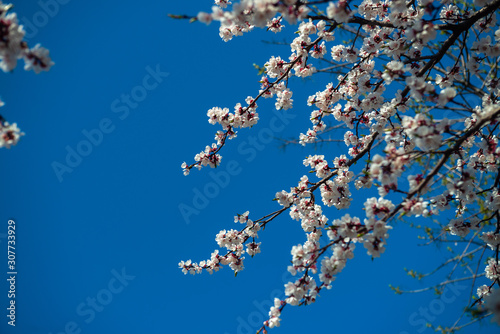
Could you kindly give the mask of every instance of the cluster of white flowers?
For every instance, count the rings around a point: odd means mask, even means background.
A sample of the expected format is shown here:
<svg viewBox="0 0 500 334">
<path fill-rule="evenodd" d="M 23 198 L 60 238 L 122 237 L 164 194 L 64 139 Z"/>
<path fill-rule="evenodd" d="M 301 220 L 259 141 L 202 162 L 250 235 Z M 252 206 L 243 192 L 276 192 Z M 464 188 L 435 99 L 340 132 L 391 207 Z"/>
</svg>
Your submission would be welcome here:
<svg viewBox="0 0 500 334">
<path fill-rule="evenodd" d="M 298 187 L 292 188 L 289 194 L 283 191 L 275 195 L 283 206 L 289 207 L 291 218 L 298 221 L 301 221 L 301 227 L 306 232 L 312 232 L 319 228 L 324 227 L 328 219 L 323 214 L 321 206 L 315 203 L 314 198 L 312 198 L 309 189 L 310 182 L 306 176 L 303 176 L 300 181 Z"/>
<path fill-rule="evenodd" d="M 315 169 L 316 173 L 316 176 L 320 178 L 324 178 L 330 174 L 330 168 L 327 161 L 325 159 L 324 155 L 316 155 L 312 156 L 308 156 L 303 162 L 304 166 L 310 166 L 310 167 Z"/>
<path fill-rule="evenodd" d="M 449 227 L 449 231 L 452 235 L 456 235 L 460 237 L 464 237 L 469 233 L 471 229 L 475 230 L 479 230 L 480 228 L 480 220 L 476 217 L 472 216 L 474 217 L 470 217 L 467 221 L 464 217 L 459 217 L 456 219 L 451 219 L 448 225 Z"/>
<path fill-rule="evenodd" d="M 201 153 L 196 154 L 195 159 L 196 163 L 192 165 L 188 166 L 184 161 L 181 165 L 184 175 L 188 175 L 190 173 L 190 169 L 194 167 L 200 169 L 204 166 L 210 166 L 215 168 L 219 165 L 222 158 L 218 153 L 217 155 L 218 148 L 217 144 L 213 143 L 212 147 L 206 146 L 205 150 L 200 152 Z"/>
<path fill-rule="evenodd" d="M 383 196 L 389 192 L 389 190 L 394 190 L 398 189 L 398 180 L 404 171 L 406 165 L 410 159 L 409 155 L 405 151 L 403 147 L 397 149 L 393 146 L 389 144 L 386 148 L 388 150 L 385 157 L 378 154 L 374 156 L 369 169 L 369 173 L 372 180 L 380 183 L 378 188 L 380 196 Z"/>
<path fill-rule="evenodd" d="M 468 167 L 461 159 L 458 159 L 456 168 L 459 173 L 460 171 L 460 177 L 453 183 L 448 183 L 446 186 L 448 190 L 444 193 L 454 196 L 458 200 L 462 201 L 462 204 L 471 204 L 478 200 L 476 192 L 477 181 L 475 177 L 476 171 L 472 168 Z"/>
<path fill-rule="evenodd" d="M 195 157 L 196 163 L 189 165 L 185 162 L 181 163 L 181 168 L 183 168 L 184 175 L 188 175 L 193 167 L 200 169 L 205 166 L 209 166 L 213 168 L 217 167 L 222 159 L 221 155 L 217 153 L 225 143 L 226 139 L 234 139 L 237 135 L 236 128 L 248 128 L 253 126 L 258 123 L 259 117 L 256 111 L 257 105 L 254 98 L 248 96 L 245 100 L 248 106 L 244 107 L 239 103 L 237 103 L 234 108 L 234 113 L 229 112 L 228 108 L 213 107 L 207 113 L 209 124 L 220 124 L 224 131 L 217 131 L 215 137 L 217 143 L 213 143 L 212 146 L 206 146 L 205 150 L 199 153 Z"/>
<path fill-rule="evenodd" d="M 492 44 L 491 36 L 487 36 L 485 37 L 480 39 L 480 40 L 473 42 L 472 49 L 473 50 L 477 52 L 477 54 L 484 54 L 488 57 L 498 57 L 500 54 L 500 46 L 497 42 Z"/>
<path fill-rule="evenodd" d="M 357 238 L 360 233 L 364 227 L 361 223 L 359 218 L 355 217 L 351 218 L 350 214 L 345 214 L 341 219 L 337 219 L 332 222 L 332 225 L 336 228 L 335 231 L 336 231 L 335 236 L 340 235 L 346 238 L 352 239 Z M 331 235 L 333 229 L 329 231 L 329 238 L 334 239 Z"/>
<path fill-rule="evenodd" d="M 473 0 L 474 6 L 468 2 L 420 0 L 416 2 L 367 0 L 313 2 L 290 0 L 243 0 L 237 3 L 216 0 L 211 13 L 199 13 L 197 19 L 203 22 L 220 21 L 220 37 L 227 41 L 259 26 L 275 33 L 286 33 L 283 23 L 294 27 L 288 55 L 271 55 L 263 67 L 258 96 L 247 100 L 248 107 L 237 106 L 233 114 L 226 108 L 213 108 L 208 111 L 209 123 L 223 126 L 216 134 L 217 143 L 196 156 L 193 165 L 182 164 L 186 175 L 192 167 L 217 166 L 220 162 L 219 151 L 228 139 L 236 137 L 236 128 L 253 127 L 258 121 L 256 101 L 260 98 L 275 98 L 274 108 L 287 110 L 299 104 L 292 99 L 292 80 L 296 78 L 320 78 L 321 72 L 328 72 L 335 79 L 327 81 L 308 98 L 311 126 L 298 135 L 298 142 L 303 145 L 327 141 L 325 134 L 331 134 L 335 141 L 343 141 L 348 148 L 331 162 L 321 154 L 308 155 L 302 164 L 313 169 L 318 181 L 302 175 L 297 186 L 276 193 L 275 198 L 281 207 L 277 214 L 287 211 L 292 219 L 299 222 L 306 236 L 306 241 L 293 247 L 290 273 L 301 276 L 285 285 L 285 300 L 276 299 L 264 327 L 278 327 L 283 306 L 308 304 L 315 301 L 321 289 L 328 288 L 353 256 L 356 244 L 361 242 L 371 258 L 379 257 L 386 249 L 390 220 L 400 215 L 411 217 L 432 217 L 446 210 L 454 210 L 453 219 L 443 222 L 440 231 L 452 239 L 473 238 L 498 255 L 500 243 L 500 222 L 494 222 L 500 211 L 500 153 L 498 130 L 500 122 L 500 81 L 497 77 L 497 65 L 500 54 L 500 33 L 495 14 L 500 5 L 500 1 Z M 248 215 L 239 215 L 236 221 L 249 225 L 241 231 L 232 230 L 219 233 L 216 241 L 229 252 L 224 256 L 215 255 L 203 264 L 182 263 L 183 271 L 217 270 L 221 264 L 229 264 L 236 272 L 243 269 L 243 253 L 258 254 L 261 244 L 255 242 L 257 224 L 248 220 Z M 376 185 L 379 197 L 370 197 L 364 203 L 365 218 L 336 213 L 356 204 L 351 197 L 350 181 L 358 191 Z M 490 259 L 484 275 L 498 284 L 498 263 Z M 490 286 L 483 285 L 478 289 L 479 305 L 488 297 L 500 294 Z M 352 38 L 340 42 L 336 31 L 341 30 Z M 489 304 L 495 310 L 499 297 Z M 336 216 L 330 224 L 328 217 L 331 212 Z M 326 244 L 320 239 L 325 233 L 328 237 Z M 320 192 L 321 200 L 314 194 Z"/>
<path fill-rule="evenodd" d="M 275 78 L 280 77 L 286 74 L 288 68 L 288 64 L 283 60 L 282 61 L 281 57 L 276 57 L 272 56 L 269 60 L 269 61 L 265 63 L 266 73 L 270 78 Z"/>
<path fill-rule="evenodd" d="M 239 3 L 233 4 L 231 10 L 225 11 L 223 9 L 227 8 L 231 1 L 215 1 L 216 6 L 212 6 L 212 13 L 201 12 L 197 15 L 197 19 L 204 23 L 208 24 L 215 20 L 220 22 L 219 34 L 223 40 L 227 42 L 235 36 L 240 36 L 245 32 L 251 31 L 255 27 L 274 27 L 279 19 L 274 18 L 276 14 L 280 12 L 284 19 L 293 24 L 300 20 L 304 19 L 310 11 L 307 6 L 302 5 L 294 6 L 297 0 L 289 0 L 277 2 L 273 0 L 244 0 Z M 269 29 L 278 33 L 281 29 L 280 24 L 273 29 Z"/>
<path fill-rule="evenodd" d="M 359 49 L 353 47 L 353 48 L 346 47 L 345 45 L 339 44 L 341 45 L 336 45 L 331 48 L 331 55 L 334 61 L 341 62 L 339 61 L 352 62 L 357 61 Z"/>
<path fill-rule="evenodd" d="M 401 62 L 396 60 L 394 60 L 387 63 L 386 68 L 382 75 L 382 77 L 388 85 L 389 84 L 394 80 L 402 76 L 408 70 L 404 68 L 404 63 Z"/>
<path fill-rule="evenodd" d="M 414 116 L 416 117 L 404 116 L 402 123 L 406 133 L 410 138 L 414 140 L 416 146 L 421 149 L 426 151 L 429 150 L 436 150 L 443 144 L 442 135 L 448 125 L 447 121 L 437 122 L 431 121 L 425 114 L 418 114 Z"/>
<path fill-rule="evenodd" d="M 337 2 L 330 2 L 328 7 L 327 8 L 327 16 L 337 22 L 342 23 L 346 22 L 354 15 L 355 11 L 349 9 L 348 1 L 344 0 L 341 0 Z"/>
<path fill-rule="evenodd" d="M 10 124 L 7 122 L 2 122 L 1 116 L 0 118 L 0 148 L 4 147 L 9 148 L 14 145 L 16 145 L 20 138 L 24 134 L 18 127 L 16 123 Z"/>
<path fill-rule="evenodd" d="M 23 58 L 25 63 L 24 70 L 32 70 L 37 74 L 43 71 L 48 71 L 54 64 L 49 56 L 49 51 L 38 44 L 36 44 L 31 50 L 24 39 L 25 33 L 23 26 L 18 23 L 17 13 L 8 13 L 12 6 L 11 4 L 5 4 L 0 1 L 0 68 L 5 72 L 12 72 L 17 65 L 17 60 Z M 25 134 L 18 128 L 16 123 L 8 124 L 0 114 L 0 148 L 4 147 L 9 148 L 13 145 L 16 145 L 20 137 Z M 4 102 L 0 100 L 0 107 L 4 105 Z"/>
<path fill-rule="evenodd" d="M 381 218 L 392 211 L 395 206 L 390 200 L 382 198 L 377 198 L 373 197 L 367 199 L 364 204 L 367 218 L 371 218 L 376 217 Z"/>
<path fill-rule="evenodd" d="M 0 46 L 0 68 L 6 72 L 12 71 L 17 65 L 17 60 L 23 58 L 25 62 L 24 70 L 32 70 L 36 73 L 43 71 L 48 71 L 54 63 L 50 59 L 48 50 L 37 44 L 34 48 L 30 49 L 24 40 L 25 32 L 23 26 L 19 24 L 16 13 L 7 13 L 12 6 L 11 4 L 3 4 L 0 0 L 0 29 L 1 33 Z"/>
<path fill-rule="evenodd" d="M 485 269 L 486 278 L 487 278 L 493 281 L 500 279 L 500 263 L 495 259 L 489 259 L 488 264 Z"/>
<path fill-rule="evenodd" d="M 483 232 L 483 233 L 480 237 L 492 250 L 496 250 L 497 248 L 500 244 L 500 235 L 497 231 L 497 233 L 493 232 Z"/>
<path fill-rule="evenodd" d="M 482 172 L 494 172 L 496 169 L 499 161 L 500 153 L 500 148 L 498 145 L 498 138 L 495 134 L 486 138 L 482 137 L 480 142 L 476 144 L 478 149 L 475 153 L 471 154 L 467 164 L 467 168 Z M 493 189 L 492 191 L 487 199 L 487 204 L 493 205 L 492 209 L 500 209 L 498 189 Z M 474 137 L 468 143 L 472 145 Z"/>
<path fill-rule="evenodd" d="M 276 92 L 277 97 L 276 101 L 275 106 L 277 110 L 283 109 L 286 110 L 292 108 L 293 104 L 293 99 L 291 99 L 293 93 L 288 89 L 283 89 Z"/>
<path fill-rule="evenodd" d="M 228 231 L 222 230 L 217 234 L 215 239 L 220 248 L 226 248 L 227 252 L 225 255 L 219 255 L 219 250 L 215 250 L 212 254 L 210 259 L 197 263 L 190 260 L 180 262 L 179 266 L 182 270 L 184 274 L 195 274 L 200 273 L 204 270 L 208 271 L 210 274 L 214 271 L 218 271 L 222 265 L 228 265 L 233 271 L 238 272 L 244 269 L 244 254 L 247 253 L 252 257 L 261 252 L 260 247 L 261 243 L 254 242 L 258 236 L 258 232 L 261 228 L 261 223 L 252 221 L 249 217 L 249 210 L 243 214 L 239 214 L 233 218 L 235 222 L 246 225 L 243 229 L 239 231 L 234 229 Z"/>
<path fill-rule="evenodd" d="M 286 26 L 282 24 L 282 19 L 281 17 L 279 18 L 274 18 L 270 21 L 267 24 L 267 28 L 271 31 L 275 33 L 281 32 L 281 30 Z"/>
<path fill-rule="evenodd" d="M 423 198 L 414 198 L 410 199 L 406 199 L 402 204 L 402 208 L 404 211 L 406 215 L 411 216 L 419 217 L 420 216 L 427 217 L 431 215 L 433 211 L 431 209 L 428 201 L 423 200 Z"/>
<path fill-rule="evenodd" d="M 349 207 L 352 200 L 350 191 L 347 183 L 342 183 L 340 178 L 335 178 L 333 181 L 329 180 L 320 186 L 321 193 L 321 197 L 324 204 L 329 207 L 333 205 L 338 209 L 344 209 Z"/>
<path fill-rule="evenodd" d="M 234 113 L 229 112 L 228 108 L 223 108 L 216 107 L 208 110 L 207 115 L 209 118 L 209 123 L 214 124 L 219 123 L 223 129 L 227 131 L 231 129 L 251 127 L 257 123 L 259 119 L 258 115 L 255 111 L 257 106 L 253 101 L 253 97 L 248 97 L 246 100 L 249 105 L 247 107 L 243 107 L 238 102 L 234 108 Z"/>
<path fill-rule="evenodd" d="M 440 18 L 444 20 L 444 21 L 456 23 L 465 18 L 460 12 L 458 7 L 452 4 L 447 5 L 443 7 L 440 12 Z"/>
<path fill-rule="evenodd" d="M 487 285 L 483 285 L 479 287 L 478 288 L 476 292 L 479 298 L 482 298 L 490 295 L 491 293 L 490 289 Z"/>
<path fill-rule="evenodd" d="M 269 312 L 269 320 L 264 321 L 264 325 L 269 327 L 270 328 L 279 327 L 281 319 L 279 318 L 281 314 L 282 307 L 285 305 L 279 298 L 275 298 L 274 300 L 274 304 L 271 308 Z"/>
</svg>

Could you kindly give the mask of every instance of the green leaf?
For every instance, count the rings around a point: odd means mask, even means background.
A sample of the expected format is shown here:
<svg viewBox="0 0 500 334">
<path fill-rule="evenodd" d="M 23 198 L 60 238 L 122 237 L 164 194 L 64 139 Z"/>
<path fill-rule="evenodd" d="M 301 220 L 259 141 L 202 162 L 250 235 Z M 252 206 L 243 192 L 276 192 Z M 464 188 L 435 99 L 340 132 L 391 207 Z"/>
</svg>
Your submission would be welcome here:
<svg viewBox="0 0 500 334">
<path fill-rule="evenodd" d="M 263 75 L 266 71 L 265 67 L 262 67 L 255 63 L 253 65 L 254 68 L 258 70 L 257 76 L 258 75 L 260 76 Z"/>
</svg>

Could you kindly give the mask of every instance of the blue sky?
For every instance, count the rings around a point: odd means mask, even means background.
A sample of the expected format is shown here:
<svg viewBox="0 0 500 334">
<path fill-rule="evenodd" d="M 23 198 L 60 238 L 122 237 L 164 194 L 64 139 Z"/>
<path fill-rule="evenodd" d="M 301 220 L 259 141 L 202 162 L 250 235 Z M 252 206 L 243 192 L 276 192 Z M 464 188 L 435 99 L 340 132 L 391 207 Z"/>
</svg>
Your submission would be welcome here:
<svg viewBox="0 0 500 334">
<path fill-rule="evenodd" d="M 262 64 L 273 54 L 289 55 L 289 48 L 261 42 L 282 39 L 271 33 L 255 32 L 225 44 L 219 37 L 217 25 L 192 24 L 167 18 L 167 13 L 196 14 L 198 10 L 210 11 L 211 1 L 171 2 L 114 0 L 92 4 L 76 0 L 57 1 L 57 8 L 44 1 L 14 1 L 14 10 L 27 28 L 29 45 L 40 43 L 50 50 L 55 65 L 49 72 L 38 75 L 23 71 L 20 63 L 14 73 L 1 73 L 0 93 L 5 105 L 0 112 L 8 121 L 16 122 L 26 134 L 15 148 L 1 150 L 0 247 L 5 248 L 8 219 L 16 221 L 16 257 L 18 274 L 16 284 L 16 328 L 6 325 L 7 280 L 0 281 L 0 333 L 58 334 L 63 333 L 254 333 L 274 297 L 283 297 L 283 285 L 289 279 L 286 270 L 292 246 L 305 241 L 299 224 L 285 216 L 278 219 L 261 233 L 262 253 L 246 261 L 246 269 L 235 278 L 229 267 L 214 275 L 184 276 L 177 266 L 179 260 L 204 260 L 217 246 L 214 239 L 219 230 L 234 228 L 233 216 L 249 210 L 252 218 L 260 217 L 279 208 L 272 200 L 276 192 L 296 184 L 307 170 L 300 165 L 305 156 L 314 151 L 292 146 L 282 151 L 277 141 L 268 141 L 268 134 L 283 138 L 296 137 L 310 126 L 306 97 L 323 88 L 330 79 L 327 75 L 293 83 L 295 106 L 292 116 L 278 116 L 270 99 L 259 104 L 260 123 L 253 130 L 243 130 L 223 151 L 223 165 L 215 170 L 194 171 L 186 178 L 179 167 L 212 142 L 216 128 L 207 123 L 206 111 L 215 106 L 230 108 L 257 92 L 259 85 L 253 63 Z M 372 261 L 361 248 L 331 289 L 323 293 L 316 304 L 306 307 L 286 307 L 281 326 L 272 333 L 336 332 L 371 333 L 432 333 L 422 326 L 422 309 L 434 308 L 435 323 L 451 324 L 469 292 L 461 286 L 447 292 L 450 301 L 438 303 L 432 293 L 395 296 L 387 284 L 419 289 L 434 280 L 418 283 L 406 276 L 403 267 L 427 272 L 442 261 L 446 250 L 417 247 L 416 231 L 399 222 L 391 233 L 385 255 Z M 463 332 L 497 333 L 498 327 L 483 325 L 466 328 Z M 195 208 L 196 194 L 211 191 L 215 194 Z M 178 207 L 187 205 L 198 210 L 186 219 Z M 231 178 L 215 187 L 217 176 L 226 171 Z M 327 147 L 333 157 L 345 144 Z M 354 210 L 362 206 L 362 197 L 355 197 Z M 86 157 L 67 157 L 80 149 Z M 54 166 L 67 165 L 64 171 L 55 172 Z"/>
</svg>

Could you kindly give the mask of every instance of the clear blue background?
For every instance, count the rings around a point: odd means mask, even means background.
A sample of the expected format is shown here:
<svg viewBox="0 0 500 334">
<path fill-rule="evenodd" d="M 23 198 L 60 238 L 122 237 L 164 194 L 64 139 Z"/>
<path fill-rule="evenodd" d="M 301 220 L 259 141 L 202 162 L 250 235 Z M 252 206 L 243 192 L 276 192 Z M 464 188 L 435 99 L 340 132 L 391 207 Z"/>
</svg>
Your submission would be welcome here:
<svg viewBox="0 0 500 334">
<path fill-rule="evenodd" d="M 272 55 L 289 56 L 289 47 L 266 44 L 261 41 L 282 41 L 283 36 L 257 31 L 224 44 L 218 35 L 218 26 L 168 19 L 166 13 L 195 14 L 200 10 L 210 11 L 212 1 L 109 1 L 92 3 L 74 0 L 60 6 L 50 17 L 37 1 L 16 1 L 14 10 L 26 25 L 31 47 L 38 43 L 49 49 L 55 65 L 49 72 L 38 75 L 22 70 L 22 61 L 13 73 L 0 74 L 0 93 L 6 104 L 0 112 L 8 121 L 16 122 L 26 134 L 15 148 L 1 150 L 0 237 L 2 277 L 6 277 L 6 236 L 8 219 L 16 220 L 16 258 L 18 275 L 16 285 L 16 328 L 7 325 L 7 281 L 0 280 L 0 333 L 208 333 L 254 333 L 276 294 L 282 298 L 291 247 L 305 240 L 299 224 L 286 215 L 274 221 L 261 233 L 262 253 L 246 262 L 246 269 L 235 278 L 229 267 L 214 275 L 184 276 L 177 266 L 180 260 L 204 261 L 217 246 L 214 239 L 218 230 L 236 228 L 232 216 L 249 210 L 254 220 L 279 208 L 272 199 L 277 191 L 290 189 L 307 170 L 300 163 L 310 151 L 297 146 L 280 149 L 278 140 L 267 144 L 251 161 L 237 148 L 269 125 L 274 116 L 274 100 L 259 102 L 260 123 L 253 130 L 244 130 L 222 151 L 223 162 L 238 161 L 241 170 L 202 210 L 184 220 L 178 205 L 193 205 L 194 195 L 212 181 L 208 168 L 184 178 L 180 166 L 183 161 L 192 162 L 195 154 L 211 143 L 217 127 L 207 124 L 206 111 L 213 106 L 230 107 L 259 91 L 258 77 L 252 63 L 262 64 Z M 362 333 L 432 333 L 421 326 L 423 316 L 410 317 L 420 309 L 437 305 L 433 293 L 397 296 L 387 287 L 391 283 L 408 289 L 429 286 L 435 279 L 419 283 L 406 276 L 403 267 L 428 272 L 443 260 L 446 250 L 418 246 L 417 232 L 400 222 L 391 233 L 386 253 L 372 262 L 362 247 L 329 291 L 324 291 L 316 304 L 304 308 L 286 306 L 281 326 L 272 333 L 337 332 Z M 332 78 L 319 74 L 313 80 L 293 82 L 296 115 L 285 130 L 274 135 L 281 138 L 296 137 L 310 126 L 306 97 L 322 89 Z M 71 173 L 63 174 L 61 183 L 53 169 L 53 162 L 65 163 L 68 145 L 74 150 L 85 137 L 81 131 L 96 129 L 104 118 L 110 119 L 114 128 Z M 111 103 L 144 82 L 148 66 L 169 74 L 124 120 L 112 110 Z M 90 298 L 105 295 L 115 270 L 135 277 L 91 320 L 76 310 Z M 469 287 L 437 313 L 435 323 L 451 325 L 468 297 Z M 489 320 L 482 325 L 467 327 L 462 333 L 498 333 L 498 327 L 488 325 Z M 342 142 L 322 149 L 332 159 L 346 148 Z M 355 197 L 352 213 L 362 207 L 362 197 Z M 335 208 L 326 212 L 331 219 L 338 217 Z M 287 29 L 289 40 L 294 28 Z M 224 163 L 216 172 L 226 169 Z"/>
</svg>

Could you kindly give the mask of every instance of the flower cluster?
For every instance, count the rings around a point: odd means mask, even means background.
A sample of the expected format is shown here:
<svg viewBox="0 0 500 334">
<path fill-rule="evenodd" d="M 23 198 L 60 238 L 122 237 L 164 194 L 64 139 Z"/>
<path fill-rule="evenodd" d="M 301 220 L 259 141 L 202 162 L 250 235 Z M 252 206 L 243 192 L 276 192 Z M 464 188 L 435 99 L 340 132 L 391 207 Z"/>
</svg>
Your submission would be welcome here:
<svg viewBox="0 0 500 334">
<path fill-rule="evenodd" d="M 25 62 L 24 70 L 32 70 L 36 73 L 43 71 L 48 71 L 54 63 L 50 59 L 48 50 L 37 44 L 34 48 L 30 49 L 25 41 L 23 41 L 25 33 L 23 26 L 19 24 L 16 13 L 7 13 L 12 6 L 11 4 L 3 4 L 0 0 L 0 68 L 5 72 L 12 71 L 17 65 L 17 60 L 23 58 Z"/>
<path fill-rule="evenodd" d="M 466 220 L 462 217 L 458 217 L 457 219 L 451 219 L 448 225 L 450 234 L 459 236 L 460 237 L 464 237 L 469 233 L 471 229 L 475 230 L 479 230 L 480 228 L 480 220 L 476 217 L 473 216 Z"/>
<path fill-rule="evenodd" d="M 282 307 L 285 305 L 279 298 L 275 298 L 274 300 L 274 304 L 271 308 L 269 312 L 269 320 L 264 321 L 264 325 L 269 327 L 270 328 L 279 327 L 281 319 L 279 318 L 281 314 Z"/>
<path fill-rule="evenodd" d="M 437 150 L 442 144 L 442 134 L 448 125 L 446 121 L 439 122 L 432 122 L 425 114 L 418 114 L 414 117 L 404 116 L 402 123 L 402 125 L 405 129 L 405 133 L 409 136 L 409 138 L 414 140 L 415 145 L 419 148 L 426 151 L 429 150 Z"/>
<path fill-rule="evenodd" d="M 223 257 L 215 253 L 204 264 L 180 263 L 184 272 L 197 272 L 203 269 L 217 270 L 220 264 L 228 264 L 237 272 L 243 269 L 243 253 L 258 254 L 261 245 L 255 241 L 257 229 L 285 211 L 303 228 L 306 240 L 291 249 L 292 262 L 287 270 L 297 278 L 285 285 L 285 300 L 276 299 L 262 330 L 279 326 L 284 305 L 304 305 L 314 302 L 323 288 L 330 289 L 336 277 L 354 255 L 356 244 L 362 244 L 370 257 L 377 258 L 384 253 L 391 227 L 388 223 L 398 217 L 437 217 L 438 226 L 427 225 L 424 231 L 431 242 L 465 239 L 493 253 L 483 275 L 494 283 L 479 286 L 477 304 L 498 312 L 498 291 L 491 288 L 500 282 L 498 258 L 500 247 L 500 149 L 498 135 L 500 120 L 500 83 L 497 66 L 500 49 L 500 32 L 496 18 L 500 0 L 448 1 L 419 0 L 415 2 L 366 0 L 310 2 L 293 0 L 244 0 L 232 4 L 228 1 L 216 1 L 211 13 L 199 13 L 197 19 L 206 23 L 220 21 L 220 35 L 224 42 L 257 28 L 281 34 L 288 33 L 283 24 L 294 27 L 287 55 L 271 55 L 260 70 L 260 88 L 256 97 L 247 99 L 247 107 L 236 106 L 233 114 L 226 108 L 213 108 L 208 111 L 209 123 L 223 126 L 215 137 L 217 142 L 196 156 L 193 165 L 182 164 L 186 175 L 192 167 L 216 166 L 221 162 L 219 152 L 228 139 L 236 138 L 236 128 L 249 128 L 257 123 L 256 102 L 261 98 L 274 98 L 273 109 L 299 109 L 294 81 L 320 83 L 320 87 L 308 92 L 309 122 L 293 142 L 308 148 L 309 144 L 343 142 L 347 146 L 331 161 L 318 151 L 308 155 L 302 162 L 316 177 L 301 176 L 297 186 L 276 193 L 275 199 L 282 208 L 254 223 L 245 214 L 237 216 L 236 221 L 248 225 L 242 230 L 222 230 L 217 237 L 217 243 L 229 251 Z M 366 196 L 367 200 L 357 203 L 353 198 L 351 181 L 359 192 L 376 185 L 379 197 Z M 364 216 L 338 211 L 364 208 Z M 461 265 L 475 256 L 449 259 Z"/>
<path fill-rule="evenodd" d="M 204 270 L 208 271 L 210 274 L 219 270 L 222 265 L 228 265 L 236 273 L 244 269 L 243 262 L 245 258 L 243 255 L 247 253 L 252 257 L 256 254 L 260 253 L 260 243 L 255 243 L 255 238 L 258 238 L 258 232 L 261 227 L 260 223 L 252 221 L 249 217 L 248 211 L 243 214 L 238 214 L 234 219 L 235 223 L 245 224 L 245 227 L 240 231 L 233 229 L 229 231 L 223 230 L 217 234 L 215 239 L 220 248 L 226 248 L 227 252 L 225 255 L 219 255 L 219 251 L 215 250 L 212 254 L 210 259 L 197 263 L 190 260 L 180 262 L 179 266 L 182 270 L 184 274 L 195 274 L 200 273 Z"/>
<path fill-rule="evenodd" d="M 17 13 L 8 13 L 12 6 L 11 4 L 5 4 L 0 1 L 0 68 L 5 72 L 12 72 L 17 65 L 17 60 L 23 58 L 25 63 L 24 70 L 32 70 L 37 74 L 43 71 L 48 71 L 54 64 L 49 56 L 49 51 L 38 44 L 36 44 L 31 50 L 24 39 L 25 33 L 23 26 L 18 23 Z M 24 133 L 20 131 L 16 123 L 10 124 L 0 115 L 0 148 L 4 147 L 9 148 L 13 145 L 16 145 L 19 139 Z M 0 107 L 5 104 L 0 100 Z"/>
<path fill-rule="evenodd" d="M 216 1 L 216 6 L 212 7 L 212 13 L 201 12 L 197 15 L 197 19 L 208 24 L 215 20 L 220 22 L 219 34 L 222 39 L 227 42 L 235 36 L 241 36 L 245 32 L 249 32 L 255 27 L 266 27 L 276 25 L 276 20 L 275 15 L 280 12 L 284 19 L 293 24 L 299 20 L 304 19 L 310 11 L 308 7 L 304 5 L 300 5 L 294 6 L 297 0 L 287 0 L 282 2 L 278 2 L 271 0 L 254 0 L 250 1 L 243 1 L 232 6 L 232 10 L 228 11 L 223 11 L 231 1 Z M 271 31 L 277 32 L 281 30 L 279 26 Z"/>
<path fill-rule="evenodd" d="M 486 278 L 487 278 L 493 281 L 500 279 L 500 263 L 495 259 L 489 259 L 488 264 L 485 269 Z"/>
<path fill-rule="evenodd" d="M 227 131 L 231 129 L 240 128 L 244 128 L 251 127 L 257 123 L 259 119 L 258 117 L 258 113 L 255 112 L 257 105 L 253 101 L 252 97 L 249 97 L 245 100 L 250 104 L 246 107 L 242 107 L 238 102 L 234 108 L 234 113 L 229 112 L 228 108 L 223 108 L 216 107 L 208 110 L 207 115 L 209 119 L 209 124 L 214 124 L 219 123 L 223 129 Z"/>
<path fill-rule="evenodd" d="M 200 169 L 205 166 L 209 166 L 213 168 L 217 167 L 219 165 L 222 158 L 218 152 L 224 145 L 226 140 L 236 138 L 237 135 L 236 128 L 248 128 L 254 126 L 259 121 L 258 113 L 256 112 L 257 106 L 256 102 L 252 97 L 248 96 L 245 100 L 248 106 L 244 107 L 239 103 L 237 103 L 234 108 L 234 113 L 229 112 L 229 108 L 223 108 L 215 107 L 207 111 L 208 120 L 210 124 L 220 124 L 224 131 L 216 131 L 215 139 L 218 143 L 214 143 L 210 146 L 206 146 L 205 150 L 196 155 L 195 158 L 196 163 L 189 165 L 185 162 L 181 163 L 181 168 L 183 168 L 184 175 L 188 175 L 190 171 L 193 167 Z"/>
<path fill-rule="evenodd" d="M 20 137 L 24 135 L 24 133 L 20 131 L 16 123 L 10 124 L 7 122 L 2 121 L 1 116 L 0 117 L 0 148 L 4 147 L 9 148 L 14 145 L 16 145 L 20 138 Z"/>
<path fill-rule="evenodd" d="M 369 169 L 369 174 L 373 181 L 379 182 L 379 194 L 382 196 L 388 193 L 389 190 L 394 190 L 398 189 L 398 180 L 405 170 L 406 165 L 410 159 L 409 155 L 405 151 L 403 147 L 396 149 L 393 145 L 388 145 L 385 157 L 381 155 L 377 154 L 374 156 Z"/>
</svg>

